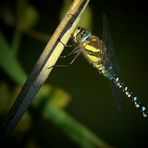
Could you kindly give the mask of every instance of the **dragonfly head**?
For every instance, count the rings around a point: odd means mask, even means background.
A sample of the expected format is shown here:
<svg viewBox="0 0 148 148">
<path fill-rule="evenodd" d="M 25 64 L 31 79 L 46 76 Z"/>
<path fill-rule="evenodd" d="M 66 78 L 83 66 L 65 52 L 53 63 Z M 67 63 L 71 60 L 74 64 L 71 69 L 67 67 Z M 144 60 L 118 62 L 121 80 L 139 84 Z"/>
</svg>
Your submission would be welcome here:
<svg viewBox="0 0 148 148">
<path fill-rule="evenodd" d="M 85 29 L 81 27 L 77 27 L 74 31 L 72 37 L 74 42 L 77 43 L 84 42 L 85 41 L 90 37 L 91 33 L 91 32 L 86 29 Z"/>
</svg>

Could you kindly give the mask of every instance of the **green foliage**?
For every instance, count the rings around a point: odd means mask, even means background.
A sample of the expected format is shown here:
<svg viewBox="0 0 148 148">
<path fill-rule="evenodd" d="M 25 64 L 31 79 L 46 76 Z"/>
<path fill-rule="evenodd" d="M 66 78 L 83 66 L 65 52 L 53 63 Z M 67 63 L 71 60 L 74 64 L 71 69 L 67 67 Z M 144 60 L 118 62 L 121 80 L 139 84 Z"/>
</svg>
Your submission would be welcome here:
<svg viewBox="0 0 148 148">
<path fill-rule="evenodd" d="M 18 60 L 13 53 L 10 47 L 9 47 L 7 42 L 2 33 L 1 31 L 0 34 L 0 54 L 1 52 L 0 57 L 0 66 L 10 77 L 13 80 L 18 84 L 23 84 L 26 78 L 25 72 L 24 71 L 20 65 L 19 61 Z"/>
<path fill-rule="evenodd" d="M 15 11 L 14 11 L 9 3 L 4 5 L 2 9 L 0 11 L 1 15 L 0 16 L 5 22 L 7 24 L 11 26 L 15 26 L 15 27 L 20 29 L 21 30 L 28 30 L 32 28 L 38 21 L 39 16 L 37 10 L 26 0 L 17 0 L 16 4 L 16 8 Z"/>
<path fill-rule="evenodd" d="M 50 105 L 50 106 L 47 111 L 47 112 L 52 120 L 51 121 L 56 125 L 63 131 L 69 135 L 72 139 L 78 143 L 81 147 L 86 148 L 106 147 L 108 147 L 107 146 L 103 140 L 99 139 L 96 135 L 91 133 L 88 128 L 83 125 L 74 119 L 65 112 L 59 108 L 51 104 Z"/>
<path fill-rule="evenodd" d="M 20 30 L 27 30 L 31 28 L 37 23 L 38 19 L 38 14 L 36 10 L 33 6 L 28 3 L 28 1 L 24 0 L 18 0 L 17 7 L 17 12 L 16 16 L 17 15 L 18 22 L 17 26 L 18 24 L 18 28 L 20 28 Z"/>
<path fill-rule="evenodd" d="M 85 11 L 82 17 L 83 19 L 80 20 L 79 26 L 90 29 L 92 29 L 93 26 L 92 21 L 93 17 L 92 19 L 92 8 L 89 6 L 88 6 Z"/>
</svg>

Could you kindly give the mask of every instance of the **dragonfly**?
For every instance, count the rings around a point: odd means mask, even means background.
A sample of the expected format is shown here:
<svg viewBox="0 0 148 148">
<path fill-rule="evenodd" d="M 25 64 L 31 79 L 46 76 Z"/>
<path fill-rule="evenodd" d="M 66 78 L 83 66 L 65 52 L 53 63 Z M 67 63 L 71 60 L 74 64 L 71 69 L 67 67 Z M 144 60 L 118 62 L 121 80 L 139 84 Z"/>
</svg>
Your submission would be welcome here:
<svg viewBox="0 0 148 148">
<path fill-rule="evenodd" d="M 116 104 L 119 109 L 121 108 L 122 100 L 120 96 L 121 93 L 125 94 L 125 95 L 130 101 L 134 106 L 136 108 L 141 112 L 143 117 L 148 118 L 148 112 L 146 108 L 141 101 L 127 86 L 127 85 L 120 80 L 119 71 L 119 66 L 116 61 L 116 56 L 112 58 L 111 53 L 114 53 L 113 44 L 110 33 L 109 28 L 108 21 L 106 15 L 103 15 L 103 31 L 102 40 L 97 36 L 93 35 L 90 31 L 86 29 L 81 27 L 77 27 L 74 31 L 72 35 L 72 39 L 75 45 L 76 45 L 75 49 L 68 55 L 75 54 L 75 56 L 71 62 L 70 66 L 80 54 L 83 54 L 86 59 L 99 73 L 99 74 L 103 76 L 109 80 L 113 87 L 113 92 L 117 94 L 114 94 Z"/>
</svg>

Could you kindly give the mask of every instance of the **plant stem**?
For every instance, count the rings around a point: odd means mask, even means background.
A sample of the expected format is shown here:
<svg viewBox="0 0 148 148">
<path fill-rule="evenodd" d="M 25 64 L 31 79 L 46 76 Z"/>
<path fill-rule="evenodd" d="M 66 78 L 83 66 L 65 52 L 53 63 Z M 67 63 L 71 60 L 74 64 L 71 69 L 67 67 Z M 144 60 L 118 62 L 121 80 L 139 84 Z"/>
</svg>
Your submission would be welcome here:
<svg viewBox="0 0 148 148">
<path fill-rule="evenodd" d="M 47 79 L 52 69 L 51 67 L 55 64 L 58 58 L 63 50 L 64 47 L 59 40 L 63 42 L 62 43 L 66 44 L 68 41 L 71 35 L 78 23 L 81 15 L 85 9 L 89 1 L 90 0 L 74 0 L 74 1 L 59 25 L 49 41 L 46 46 L 39 59 L 35 65 L 30 75 L 26 81 L 22 89 L 17 97 L 6 118 L 3 123 L 0 133 L 0 137 L 1 141 L 5 142 L 10 135 L 12 131 L 16 126 L 19 121 L 30 105 L 32 103 L 33 99 L 41 87 Z"/>
</svg>

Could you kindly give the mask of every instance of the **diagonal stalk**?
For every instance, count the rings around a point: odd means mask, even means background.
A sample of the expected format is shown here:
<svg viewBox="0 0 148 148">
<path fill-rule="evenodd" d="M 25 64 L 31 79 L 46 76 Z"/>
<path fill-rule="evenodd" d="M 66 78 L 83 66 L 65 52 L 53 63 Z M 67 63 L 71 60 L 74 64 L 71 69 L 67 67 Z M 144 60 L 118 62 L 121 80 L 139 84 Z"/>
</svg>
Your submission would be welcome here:
<svg viewBox="0 0 148 148">
<path fill-rule="evenodd" d="M 7 116 L 2 125 L 0 133 L 0 138 L 1 142 L 7 140 L 7 139 L 10 135 L 12 131 L 16 126 L 19 121 L 27 110 L 31 103 L 32 103 L 33 99 L 41 87 L 47 79 L 52 69 L 52 68 L 49 69 L 48 67 L 52 67 L 55 64 L 59 57 L 64 47 L 59 40 L 63 42 L 62 43 L 66 44 L 68 41 L 71 35 L 78 23 L 80 19 L 81 15 L 85 9 L 89 1 L 90 0 L 74 0 L 74 1 L 67 12 L 57 28 L 43 51 L 39 59 L 35 65 L 30 75 L 26 81 L 22 89 L 16 99 Z"/>
</svg>

